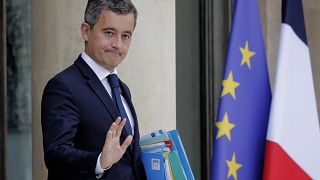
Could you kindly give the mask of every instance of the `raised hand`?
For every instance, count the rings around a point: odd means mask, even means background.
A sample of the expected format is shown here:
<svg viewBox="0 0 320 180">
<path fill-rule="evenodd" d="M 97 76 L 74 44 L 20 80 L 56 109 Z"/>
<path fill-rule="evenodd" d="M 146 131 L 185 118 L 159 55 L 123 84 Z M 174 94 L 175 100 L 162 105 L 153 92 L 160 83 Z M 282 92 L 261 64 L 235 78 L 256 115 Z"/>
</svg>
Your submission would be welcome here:
<svg viewBox="0 0 320 180">
<path fill-rule="evenodd" d="M 123 128 L 126 122 L 126 121 L 125 117 L 122 121 L 120 117 L 118 117 L 114 123 L 113 123 L 108 132 L 106 136 L 105 142 L 101 153 L 100 160 L 100 164 L 102 168 L 106 168 L 109 167 L 120 160 L 123 155 L 130 144 L 131 144 L 133 137 L 130 135 L 126 138 L 122 145 L 120 145 L 120 136 Z"/>
</svg>

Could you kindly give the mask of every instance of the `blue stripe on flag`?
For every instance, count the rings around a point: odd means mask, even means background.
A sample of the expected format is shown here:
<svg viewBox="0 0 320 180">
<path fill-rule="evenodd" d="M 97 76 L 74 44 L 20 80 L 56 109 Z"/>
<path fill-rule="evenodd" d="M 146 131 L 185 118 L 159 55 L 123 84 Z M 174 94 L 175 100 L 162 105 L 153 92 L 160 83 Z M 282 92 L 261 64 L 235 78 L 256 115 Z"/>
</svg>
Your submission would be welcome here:
<svg viewBox="0 0 320 180">
<path fill-rule="evenodd" d="M 301 40 L 306 44 L 307 44 L 307 40 L 306 35 L 305 25 L 303 13 L 303 9 L 301 0 L 283 0 L 282 3 L 282 22 L 288 24 L 294 31 Z"/>
</svg>

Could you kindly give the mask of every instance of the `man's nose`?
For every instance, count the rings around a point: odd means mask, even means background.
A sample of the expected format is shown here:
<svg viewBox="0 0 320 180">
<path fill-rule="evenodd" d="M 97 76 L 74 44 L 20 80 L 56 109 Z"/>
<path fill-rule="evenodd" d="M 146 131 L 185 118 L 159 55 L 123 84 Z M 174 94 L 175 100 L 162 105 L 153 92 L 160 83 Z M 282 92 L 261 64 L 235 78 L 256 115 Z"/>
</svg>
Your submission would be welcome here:
<svg viewBox="0 0 320 180">
<path fill-rule="evenodd" d="M 111 44 L 113 48 L 117 48 L 117 49 L 121 47 L 122 41 L 121 42 L 121 37 L 117 36 L 116 35 L 113 39 Z"/>
</svg>

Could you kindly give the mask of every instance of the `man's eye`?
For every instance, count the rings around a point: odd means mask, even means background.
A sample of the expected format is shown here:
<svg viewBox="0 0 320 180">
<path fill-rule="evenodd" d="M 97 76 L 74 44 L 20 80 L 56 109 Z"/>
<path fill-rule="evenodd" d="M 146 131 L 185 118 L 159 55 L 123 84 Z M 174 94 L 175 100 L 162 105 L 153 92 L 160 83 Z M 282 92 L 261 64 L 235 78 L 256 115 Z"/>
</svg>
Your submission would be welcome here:
<svg viewBox="0 0 320 180">
<path fill-rule="evenodd" d="M 111 31 L 105 31 L 105 33 L 104 31 L 105 35 L 109 36 L 113 35 L 113 32 Z"/>
<path fill-rule="evenodd" d="M 122 37 L 125 39 L 129 39 L 130 37 L 131 36 L 127 34 L 123 34 Z"/>
</svg>

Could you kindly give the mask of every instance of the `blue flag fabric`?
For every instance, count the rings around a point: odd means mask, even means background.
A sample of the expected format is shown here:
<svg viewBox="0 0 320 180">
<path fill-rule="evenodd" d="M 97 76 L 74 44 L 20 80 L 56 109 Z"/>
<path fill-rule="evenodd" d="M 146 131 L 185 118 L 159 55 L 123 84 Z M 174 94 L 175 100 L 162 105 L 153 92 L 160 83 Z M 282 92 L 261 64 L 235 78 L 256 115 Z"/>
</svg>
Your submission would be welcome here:
<svg viewBox="0 0 320 180">
<path fill-rule="evenodd" d="M 239 179 L 254 180 L 262 178 L 263 163 L 266 138 L 271 99 L 271 93 L 268 74 L 263 37 L 257 0 L 236 0 L 233 17 L 233 21 L 225 69 L 224 78 L 222 82 L 220 100 L 217 120 L 215 122 L 214 142 L 212 155 L 211 180 L 230 179 Z"/>
</svg>

